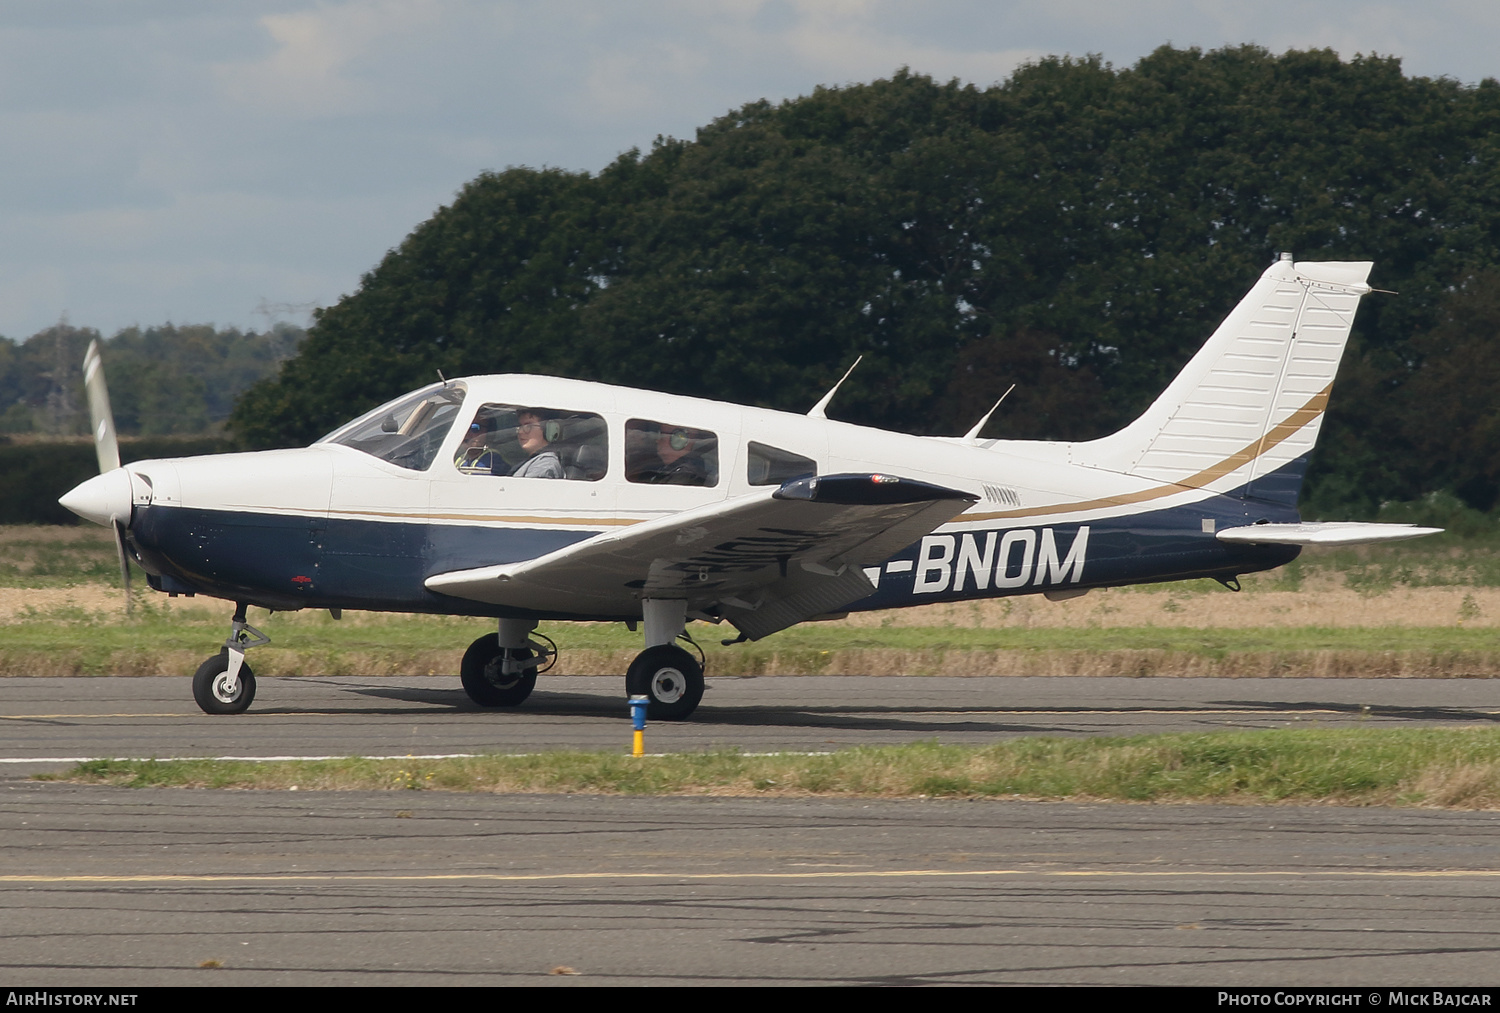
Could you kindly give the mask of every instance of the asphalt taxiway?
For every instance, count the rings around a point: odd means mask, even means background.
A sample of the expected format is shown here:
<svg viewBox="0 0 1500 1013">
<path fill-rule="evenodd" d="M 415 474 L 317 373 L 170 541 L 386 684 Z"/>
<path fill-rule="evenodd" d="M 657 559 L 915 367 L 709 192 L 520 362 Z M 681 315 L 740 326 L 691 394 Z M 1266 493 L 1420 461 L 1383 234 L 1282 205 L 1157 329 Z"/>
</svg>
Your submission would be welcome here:
<svg viewBox="0 0 1500 1013">
<path fill-rule="evenodd" d="M 0 967 L 9 984 L 72 986 L 310 984 L 980 984 L 1411 985 L 1500 984 L 1499 814 L 1293 807 L 1079 805 L 1050 803 L 456 795 L 433 792 L 323 793 L 138 790 L 12 782 L 0 788 Z"/>
<path fill-rule="evenodd" d="M 140 790 L 32 782 L 24 775 L 84 756 L 390 755 L 628 748 L 629 732 L 617 679 L 545 679 L 531 702 L 515 711 L 485 712 L 469 706 L 451 678 L 263 680 L 256 706 L 240 717 L 207 717 L 191 703 L 186 679 L 0 679 L 0 761 L 0 791 L 0 970 L 12 985 L 96 986 L 298 984 L 897 984 L 1500 985 L 1500 813 L 1334 808 L 813 799 L 633 798 L 378 792 Z M 693 721 L 651 724 L 646 741 L 653 751 L 712 748 L 825 750 L 858 743 L 1275 727 L 1489 725 L 1500 719 L 1500 681 L 800 678 L 717 679 Z"/>
<path fill-rule="evenodd" d="M 1500 681 L 1485 680 L 871 677 L 711 678 L 703 704 L 689 722 L 652 722 L 646 744 L 652 752 L 713 749 L 821 751 L 863 744 L 921 741 L 981 743 L 1016 735 L 1093 735 L 1305 726 L 1494 724 L 1500 721 Z M 254 706 L 242 716 L 207 716 L 195 707 L 186 678 L 0 678 L 0 777 L 65 767 L 79 757 L 403 755 L 628 748 L 630 733 L 621 678 L 544 676 L 532 698 L 519 708 L 485 711 L 472 705 L 452 677 L 366 678 L 262 678 Z"/>
</svg>

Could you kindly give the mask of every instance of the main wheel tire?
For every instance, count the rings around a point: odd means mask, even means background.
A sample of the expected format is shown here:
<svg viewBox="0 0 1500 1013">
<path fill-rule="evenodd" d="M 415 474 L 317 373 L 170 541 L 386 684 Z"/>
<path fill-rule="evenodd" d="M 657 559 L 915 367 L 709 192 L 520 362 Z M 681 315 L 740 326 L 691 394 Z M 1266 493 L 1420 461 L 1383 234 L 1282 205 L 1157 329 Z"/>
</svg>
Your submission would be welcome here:
<svg viewBox="0 0 1500 1013">
<path fill-rule="evenodd" d="M 249 707 L 255 696 L 256 682 L 249 664 L 242 664 L 239 671 L 237 691 L 231 694 L 224 691 L 229 665 L 228 652 L 226 648 L 218 654 L 207 659 L 196 671 L 193 678 L 193 694 L 196 702 L 205 713 L 218 715 L 242 713 Z"/>
<path fill-rule="evenodd" d="M 501 649 L 497 633 L 490 633 L 475 640 L 467 650 L 461 664 L 461 679 L 463 687 L 472 701 L 482 707 L 496 707 L 515 706 L 526 700 L 534 688 L 537 676 L 536 667 L 530 667 L 519 673 L 507 675 L 501 672 L 501 663 L 508 657 L 513 660 L 523 660 L 535 658 L 535 652 L 528 648 Z"/>
<path fill-rule="evenodd" d="M 658 720 L 681 720 L 690 716 L 700 703 L 704 690 L 703 670 L 694 657 L 681 648 L 669 644 L 650 647 L 635 658 L 628 670 L 626 678 L 627 694 L 649 696 L 648 717 Z"/>
</svg>

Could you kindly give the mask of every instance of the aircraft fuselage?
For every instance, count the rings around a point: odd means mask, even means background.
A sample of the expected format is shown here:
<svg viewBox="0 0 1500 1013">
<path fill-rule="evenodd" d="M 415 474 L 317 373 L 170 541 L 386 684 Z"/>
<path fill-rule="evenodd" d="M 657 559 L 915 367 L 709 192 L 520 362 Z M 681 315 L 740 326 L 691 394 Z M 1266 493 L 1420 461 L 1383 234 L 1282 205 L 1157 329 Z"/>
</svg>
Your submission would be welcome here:
<svg viewBox="0 0 1500 1013">
<path fill-rule="evenodd" d="M 1228 577 L 1278 566 L 1297 556 L 1296 546 L 1225 544 L 1213 532 L 1259 521 L 1296 521 L 1295 506 L 1250 495 L 1247 482 L 1220 490 L 1179 486 L 1069 463 L 1069 445 L 926 438 L 722 403 L 550 378 L 501 376 L 466 380 L 453 419 L 463 422 L 484 404 L 539 405 L 599 417 L 605 454 L 602 474 L 585 481 L 464 473 L 455 466 L 465 427 L 452 424 L 425 469 L 415 470 L 334 441 L 303 449 L 130 464 L 134 496 L 129 531 L 130 545 L 156 588 L 170 592 L 199 593 L 276 609 L 335 608 L 489 616 L 616 620 L 639 619 L 640 590 L 622 587 L 613 600 L 574 609 L 480 602 L 430 591 L 423 582 L 437 574 L 533 559 L 604 532 L 761 491 L 769 483 L 752 473 L 751 442 L 811 461 L 818 474 L 883 472 L 967 492 L 978 498 L 969 510 L 876 565 L 863 566 L 874 592 L 847 607 L 860 610 L 1208 576 Z M 716 456 L 711 485 L 642 484 L 627 481 L 627 424 L 644 415 L 714 434 Z M 705 548 L 694 557 L 697 574 L 775 565 L 779 540 L 796 542 L 796 531 L 770 530 Z M 1276 488 L 1268 475 L 1258 487 Z"/>
</svg>

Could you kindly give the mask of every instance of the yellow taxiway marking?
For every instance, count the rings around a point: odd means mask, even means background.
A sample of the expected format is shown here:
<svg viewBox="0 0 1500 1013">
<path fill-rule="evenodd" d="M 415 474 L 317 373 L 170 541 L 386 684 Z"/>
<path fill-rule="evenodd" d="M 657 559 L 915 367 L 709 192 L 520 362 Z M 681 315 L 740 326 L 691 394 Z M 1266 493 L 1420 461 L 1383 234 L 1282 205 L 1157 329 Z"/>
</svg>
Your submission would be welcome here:
<svg viewBox="0 0 1500 1013">
<path fill-rule="evenodd" d="M 0 714 L 0 719 L 17 720 L 98 718 L 143 718 L 188 717 L 194 716 L 197 712 L 185 711 L 181 712 L 143 713 L 65 713 L 43 714 Z"/>
<path fill-rule="evenodd" d="M 1500 878 L 1500 869 L 1462 870 L 1266 870 L 1250 871 L 1021 869 L 945 870 L 924 869 L 779 873 L 731 872 L 719 873 L 607 872 L 512 874 L 461 873 L 433 874 L 333 873 L 75 875 L 0 875 L 0 884 L 116 884 L 333 882 L 485 882 L 508 883 L 619 880 L 711 881 L 724 880 L 807 880 L 990 877 L 1103 878 L 1363 878 L 1368 879 L 1435 878 L 1439 879 Z"/>
</svg>

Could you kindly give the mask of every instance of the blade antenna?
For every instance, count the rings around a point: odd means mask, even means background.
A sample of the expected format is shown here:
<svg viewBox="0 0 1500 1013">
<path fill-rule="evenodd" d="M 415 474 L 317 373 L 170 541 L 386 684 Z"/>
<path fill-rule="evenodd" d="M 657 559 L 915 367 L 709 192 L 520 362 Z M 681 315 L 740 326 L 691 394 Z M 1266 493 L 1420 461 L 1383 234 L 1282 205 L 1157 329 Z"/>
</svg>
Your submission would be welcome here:
<svg viewBox="0 0 1500 1013">
<path fill-rule="evenodd" d="M 864 356 L 860 355 L 841 378 L 806 415 L 811 418 L 826 419 L 825 410 L 841 386 L 845 382 L 862 360 Z"/>
<path fill-rule="evenodd" d="M 990 410 L 967 432 L 963 438 L 966 442 L 977 443 L 979 434 L 994 413 L 1015 388 L 1017 384 L 1013 383 Z"/>
</svg>

